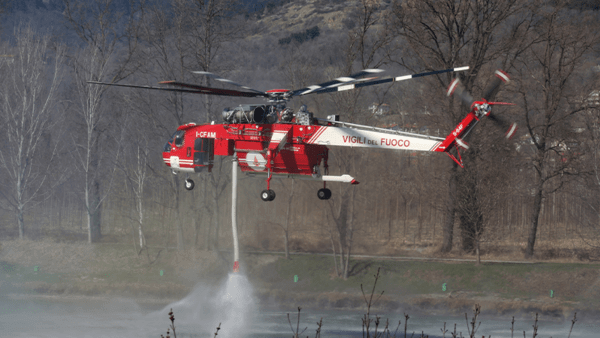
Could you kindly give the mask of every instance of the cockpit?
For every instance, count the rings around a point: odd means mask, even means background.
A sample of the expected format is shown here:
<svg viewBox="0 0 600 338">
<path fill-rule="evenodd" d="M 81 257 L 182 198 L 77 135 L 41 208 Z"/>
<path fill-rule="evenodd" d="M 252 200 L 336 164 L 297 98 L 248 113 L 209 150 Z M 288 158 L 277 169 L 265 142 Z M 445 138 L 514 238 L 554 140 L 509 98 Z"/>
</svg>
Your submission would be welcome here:
<svg viewBox="0 0 600 338">
<path fill-rule="evenodd" d="M 182 147 L 184 143 L 185 130 L 177 130 L 170 138 L 165 145 L 163 149 L 164 152 L 168 152 L 171 151 L 173 145 L 177 148 Z"/>
<path fill-rule="evenodd" d="M 179 129 L 169 139 L 163 148 L 163 156 L 172 169 L 182 171 L 201 172 L 206 168 L 210 173 L 214 159 L 214 138 L 206 138 L 202 137 L 194 138 L 192 131 L 191 139 L 186 142 L 186 129 Z"/>
</svg>

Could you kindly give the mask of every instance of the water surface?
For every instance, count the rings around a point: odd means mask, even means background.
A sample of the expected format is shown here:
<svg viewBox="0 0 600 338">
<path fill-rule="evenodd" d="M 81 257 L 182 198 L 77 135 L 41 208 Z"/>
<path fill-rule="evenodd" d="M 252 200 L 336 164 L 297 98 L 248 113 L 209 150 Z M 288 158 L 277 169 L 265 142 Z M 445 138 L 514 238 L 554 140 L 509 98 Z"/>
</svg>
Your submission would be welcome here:
<svg viewBox="0 0 600 338">
<path fill-rule="evenodd" d="M 68 300 L 59 297 L 54 299 L 16 299 L 8 297 L 0 297 L 0 337 L 99 338 L 103 337 L 158 338 L 162 334 L 166 336 L 166 331 L 170 324 L 167 314 L 172 307 L 174 312 L 177 337 L 213 337 L 217 326 L 222 323 L 218 338 L 237 337 L 292 337 L 292 332 L 287 316 L 288 312 L 295 330 L 297 323 L 297 307 L 291 307 L 283 311 L 259 308 L 252 294 L 252 289 L 245 277 L 233 274 L 218 291 L 197 286 L 185 299 L 163 306 L 141 306 L 133 300 L 119 298 L 86 300 L 78 299 Z M 307 327 L 302 336 L 314 337 L 318 321 L 323 320 L 321 337 L 363 337 L 361 321 L 364 312 L 309 310 L 301 311 L 300 331 Z M 452 331 L 456 322 L 458 332 L 468 337 L 467 327 L 464 316 L 431 316 L 409 313 L 408 338 L 414 332 L 416 338 L 423 332 L 430 337 L 442 337 L 441 329 L 446 321 L 447 330 Z M 481 323 L 476 336 L 511 338 L 510 317 L 503 318 L 481 315 Z M 547 320 L 542 317 L 539 323 L 538 337 L 568 337 L 571 322 L 568 320 Z M 571 338 L 600 338 L 600 318 L 586 318 L 577 322 Z M 521 319 L 515 321 L 514 337 L 522 337 L 525 330 L 528 338 L 533 334 L 533 318 Z M 404 316 L 402 312 L 379 314 L 384 319 L 389 318 L 393 335 L 399 320 L 403 321 L 397 335 L 404 338 Z M 447 332 L 446 337 L 452 336 Z"/>
</svg>

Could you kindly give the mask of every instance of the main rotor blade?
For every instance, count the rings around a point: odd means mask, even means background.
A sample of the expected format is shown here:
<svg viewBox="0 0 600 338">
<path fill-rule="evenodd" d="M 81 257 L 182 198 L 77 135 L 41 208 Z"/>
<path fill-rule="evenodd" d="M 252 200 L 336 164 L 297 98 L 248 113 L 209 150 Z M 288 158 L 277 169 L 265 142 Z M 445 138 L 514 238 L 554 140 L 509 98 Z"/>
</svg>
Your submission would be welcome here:
<svg viewBox="0 0 600 338">
<path fill-rule="evenodd" d="M 92 84 L 102 85 L 113 86 L 127 87 L 134 88 L 151 89 L 156 90 L 177 91 L 179 90 L 169 88 L 157 87 L 141 85 L 122 84 L 114 83 L 109 83 L 94 81 L 87 81 L 87 83 Z"/>
<path fill-rule="evenodd" d="M 201 86 L 197 85 L 182 83 L 174 81 L 167 81 L 159 82 L 159 84 L 163 84 L 177 86 L 187 88 L 191 89 L 160 87 L 141 85 L 121 84 L 92 81 L 88 81 L 87 83 L 93 84 L 115 86 L 135 88 L 158 90 L 165 91 L 199 94 L 244 97 L 265 97 L 269 96 L 265 93 L 246 92 L 231 90 L 221 89 Z"/>
<path fill-rule="evenodd" d="M 490 84 L 486 90 L 485 90 L 483 98 L 487 101 L 488 101 L 494 98 L 498 91 L 499 87 L 502 83 L 506 83 L 510 82 L 510 78 L 509 77 L 506 73 L 501 70 L 496 70 L 494 74 L 495 76 Z"/>
<path fill-rule="evenodd" d="M 228 79 L 223 78 L 213 73 L 202 71 L 192 71 L 192 73 L 207 76 L 219 81 L 233 85 L 240 87 L 244 89 L 249 90 L 256 93 L 264 93 L 260 91 L 232 81 Z"/>
<path fill-rule="evenodd" d="M 289 96 L 304 95 L 319 91 L 325 89 L 333 87 L 342 85 L 345 83 L 360 81 L 361 76 L 383 72 L 385 70 L 377 69 L 364 69 L 357 73 L 344 77 L 340 77 L 330 81 L 315 85 L 310 86 L 300 89 L 291 91 Z"/>
<path fill-rule="evenodd" d="M 313 91 L 318 94 L 337 91 L 342 91 L 355 89 L 369 86 L 376 85 L 393 82 L 397 82 L 407 80 L 414 78 L 432 75 L 450 72 L 455 72 L 467 70 L 470 68 L 466 66 L 464 67 L 459 67 L 450 69 L 435 71 L 426 72 L 409 75 L 400 76 L 396 77 L 389 77 L 370 81 L 362 83 L 352 83 L 341 85 L 331 88 L 325 88 Z"/>
<path fill-rule="evenodd" d="M 250 92 L 217 88 L 203 86 L 192 84 L 184 83 L 176 81 L 162 81 L 158 83 L 160 84 L 169 85 L 178 87 L 189 88 L 193 91 L 179 89 L 180 91 L 185 92 L 193 92 L 197 91 L 198 93 L 210 95 L 232 96 L 241 97 L 267 97 L 268 95 L 262 92 Z"/>
</svg>

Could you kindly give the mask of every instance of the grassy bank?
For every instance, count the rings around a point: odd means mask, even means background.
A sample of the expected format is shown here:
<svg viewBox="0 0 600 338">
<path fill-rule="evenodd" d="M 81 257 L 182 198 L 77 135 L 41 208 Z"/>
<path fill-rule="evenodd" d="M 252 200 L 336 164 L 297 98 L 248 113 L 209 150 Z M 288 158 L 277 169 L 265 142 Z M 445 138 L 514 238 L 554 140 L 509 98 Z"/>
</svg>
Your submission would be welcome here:
<svg viewBox="0 0 600 338">
<path fill-rule="evenodd" d="M 475 302 L 485 304 L 484 309 L 505 313 L 525 310 L 547 312 L 562 316 L 577 308 L 595 309 L 600 303 L 600 266 L 595 264 L 559 263 L 513 264 L 488 263 L 477 266 L 472 263 L 384 260 L 352 260 L 350 277 L 346 280 L 334 277 L 332 256 L 294 256 L 292 260 L 280 259 L 249 274 L 271 298 L 286 302 L 308 300 L 310 304 L 323 307 L 357 308 L 365 305 L 361 293 L 361 285 L 370 286 L 377 268 L 382 267 L 377 289 L 385 291 L 379 306 L 391 310 L 402 307 L 434 309 L 461 312 L 472 307 Z M 296 283 L 294 276 L 299 276 Z"/>
<path fill-rule="evenodd" d="M 120 295 L 125 296 L 164 299 L 182 298 L 199 281 L 209 284 L 216 284 L 226 273 L 226 269 L 219 262 L 219 258 L 212 254 L 190 250 L 180 252 L 157 249 L 152 249 L 139 255 L 132 246 L 105 243 L 90 245 L 84 244 L 56 243 L 48 241 L 5 241 L 0 243 L 0 294 L 15 293 L 94 296 L 99 295 Z"/>
<path fill-rule="evenodd" d="M 483 305 L 483 310 L 505 313 L 517 311 L 539 311 L 567 317 L 576 309 L 595 309 L 600 305 L 600 265 L 589 263 L 550 263 L 516 264 L 485 263 L 478 266 L 471 262 L 452 262 L 352 259 L 349 279 L 345 280 L 335 276 L 332 256 L 316 255 L 293 255 L 289 261 L 279 255 L 265 254 L 244 254 L 241 263 L 243 272 L 248 276 L 262 305 L 277 306 L 281 304 L 306 307 L 355 309 L 364 307 L 360 286 L 371 287 L 377 268 L 382 267 L 377 290 L 385 290 L 384 295 L 377 306 L 390 310 L 402 308 L 463 312 L 477 302 Z M 138 256 L 132 246 L 105 243 L 92 245 L 31 241 L 4 241 L 0 248 L 0 295 L 7 294 L 110 296 L 115 295 L 166 302 L 183 297 L 198 283 L 217 286 L 225 279 L 231 268 L 231 263 L 226 255 L 194 250 L 181 251 L 153 249 Z"/>
<path fill-rule="evenodd" d="M 350 277 L 346 280 L 334 278 L 332 257 L 322 256 L 295 256 L 290 260 L 281 259 L 268 266 L 263 267 L 259 274 L 270 287 L 278 286 L 300 291 L 323 292 L 334 291 L 348 291 L 360 289 L 360 284 L 369 284 L 377 268 L 381 267 L 380 287 L 390 294 L 447 294 L 459 292 L 471 292 L 482 295 L 493 293 L 506 298 L 537 298 L 542 297 L 557 298 L 570 301 L 580 301 L 590 296 L 600 285 L 594 285 L 600 276 L 600 266 L 595 264 L 567 263 L 504 264 L 500 263 L 484 263 L 478 266 L 472 263 L 423 261 L 379 260 L 354 259 L 351 263 Z M 293 281 L 295 275 L 298 275 L 298 283 Z M 554 290 L 552 297 L 549 290 Z"/>
</svg>

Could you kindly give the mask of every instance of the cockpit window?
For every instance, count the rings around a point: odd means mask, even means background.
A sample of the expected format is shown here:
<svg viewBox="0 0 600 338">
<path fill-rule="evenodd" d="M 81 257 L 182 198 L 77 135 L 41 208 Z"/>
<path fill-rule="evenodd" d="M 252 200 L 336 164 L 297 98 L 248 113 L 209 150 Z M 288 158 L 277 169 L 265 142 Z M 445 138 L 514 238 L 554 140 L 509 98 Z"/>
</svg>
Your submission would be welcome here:
<svg viewBox="0 0 600 338">
<path fill-rule="evenodd" d="M 165 145 L 163 151 L 166 152 L 172 151 L 171 150 L 172 145 L 176 146 L 174 147 L 179 147 L 183 146 L 184 142 L 185 131 L 183 130 L 178 130 L 173 134 Z"/>
<path fill-rule="evenodd" d="M 174 140 L 174 143 L 176 147 L 180 147 L 183 146 L 184 142 L 185 131 L 183 130 L 179 130 L 175 132 L 173 136 Z"/>
</svg>

